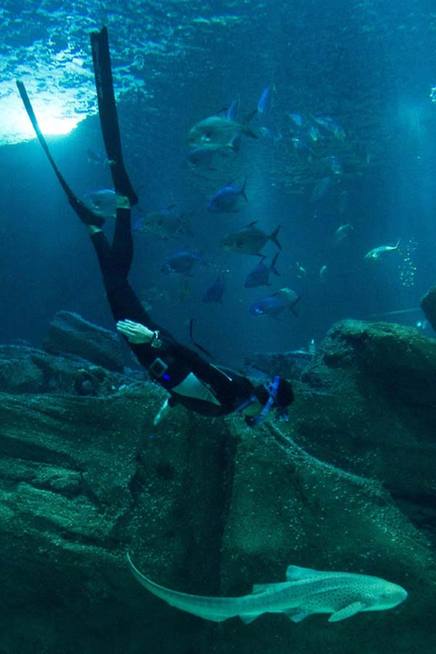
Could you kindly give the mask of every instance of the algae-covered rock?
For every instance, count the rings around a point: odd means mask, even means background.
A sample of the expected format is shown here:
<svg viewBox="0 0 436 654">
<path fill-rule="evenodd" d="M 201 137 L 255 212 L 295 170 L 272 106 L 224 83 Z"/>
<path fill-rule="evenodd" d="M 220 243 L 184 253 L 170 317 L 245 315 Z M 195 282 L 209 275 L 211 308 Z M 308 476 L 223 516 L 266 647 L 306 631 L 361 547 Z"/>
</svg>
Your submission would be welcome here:
<svg viewBox="0 0 436 654">
<path fill-rule="evenodd" d="M 430 323 L 434 330 L 436 331 L 436 287 L 432 287 L 423 297 L 421 301 L 421 307 L 427 319 Z"/>
<path fill-rule="evenodd" d="M 58 311 L 51 323 L 46 340 L 44 344 L 46 350 L 51 353 L 71 354 L 85 359 L 110 370 L 122 371 L 126 357 L 120 341 L 114 333 L 86 320 L 76 313 L 65 311 Z"/>
<path fill-rule="evenodd" d="M 106 653 L 221 654 L 346 652 L 350 654 L 432 653 L 436 648 L 433 614 L 436 597 L 436 512 L 435 409 L 432 386 L 436 367 L 436 341 L 400 326 L 347 321 L 333 327 L 315 359 L 295 384 L 296 400 L 291 408 L 289 423 L 266 424 L 253 431 L 240 418 L 204 419 L 177 407 L 156 429 L 151 422 L 165 395 L 156 385 L 129 380 L 98 396 L 80 396 L 76 392 L 0 394 L 0 536 L 1 574 L 0 651 L 10 654 Z M 297 625 L 284 616 L 264 615 L 248 626 L 236 619 L 217 625 L 175 610 L 143 589 L 130 574 L 124 557 L 127 550 L 146 576 L 177 590 L 208 595 L 236 595 L 250 592 L 252 583 L 281 582 L 288 564 L 377 575 L 405 586 L 410 598 L 394 610 L 361 614 L 338 624 L 328 624 L 326 616 L 314 616 Z"/>
</svg>

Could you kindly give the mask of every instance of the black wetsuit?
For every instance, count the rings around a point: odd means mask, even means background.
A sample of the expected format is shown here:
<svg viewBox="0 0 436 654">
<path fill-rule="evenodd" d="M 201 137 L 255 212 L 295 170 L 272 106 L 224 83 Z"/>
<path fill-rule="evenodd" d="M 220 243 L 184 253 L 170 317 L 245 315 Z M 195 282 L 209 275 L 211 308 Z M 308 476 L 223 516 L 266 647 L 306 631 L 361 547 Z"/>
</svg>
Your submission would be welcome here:
<svg viewBox="0 0 436 654">
<path fill-rule="evenodd" d="M 130 209 L 118 209 L 112 247 L 102 231 L 96 233 L 91 236 L 99 261 L 106 292 L 115 321 L 128 319 L 142 324 L 150 329 L 159 331 L 159 340 L 163 346 L 156 348 L 147 343 L 139 345 L 127 342 L 139 361 L 150 373 L 150 377 L 171 393 L 170 403 L 180 403 L 192 410 L 205 415 L 222 415 L 235 411 L 254 391 L 253 385 L 247 378 L 229 370 L 215 367 L 191 349 L 177 342 L 170 333 L 152 320 L 134 292 L 128 280 L 133 254 Z M 219 402 L 220 406 L 214 403 L 186 396 L 171 390 L 185 379 L 189 373 L 193 373 L 200 381 L 205 383 Z M 153 365 L 158 360 L 165 365 Z"/>
</svg>

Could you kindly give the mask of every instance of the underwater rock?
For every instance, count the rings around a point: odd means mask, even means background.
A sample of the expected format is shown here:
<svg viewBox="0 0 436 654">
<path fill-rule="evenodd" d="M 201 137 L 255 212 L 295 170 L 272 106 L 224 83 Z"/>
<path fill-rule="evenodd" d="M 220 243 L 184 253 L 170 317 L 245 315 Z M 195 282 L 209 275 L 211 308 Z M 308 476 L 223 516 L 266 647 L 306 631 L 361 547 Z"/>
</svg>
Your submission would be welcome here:
<svg viewBox="0 0 436 654">
<path fill-rule="evenodd" d="M 246 357 L 244 362 L 248 369 L 248 375 L 251 368 L 262 371 L 270 377 L 277 374 L 287 379 L 294 379 L 300 377 L 302 371 L 313 357 L 309 352 L 302 350 L 297 351 L 283 352 L 256 352 Z"/>
<path fill-rule="evenodd" d="M 116 334 L 84 319 L 78 314 L 66 311 L 58 311 L 51 323 L 49 329 L 46 341 L 44 343 L 44 348 L 51 353 L 71 354 L 90 361 L 107 369 L 122 372 L 126 357 L 120 341 Z"/>
<path fill-rule="evenodd" d="M 109 371 L 80 358 L 69 356 L 54 355 L 32 347 L 13 345 L 1 345 L 0 350 L 0 392 L 20 394 L 25 393 L 61 393 L 102 396 L 112 393 L 121 386 L 136 381 L 137 377 L 132 371 L 125 375 Z"/>
<path fill-rule="evenodd" d="M 432 287 L 423 297 L 421 300 L 421 307 L 427 319 L 430 323 L 433 329 L 436 331 L 436 287 Z"/>
</svg>

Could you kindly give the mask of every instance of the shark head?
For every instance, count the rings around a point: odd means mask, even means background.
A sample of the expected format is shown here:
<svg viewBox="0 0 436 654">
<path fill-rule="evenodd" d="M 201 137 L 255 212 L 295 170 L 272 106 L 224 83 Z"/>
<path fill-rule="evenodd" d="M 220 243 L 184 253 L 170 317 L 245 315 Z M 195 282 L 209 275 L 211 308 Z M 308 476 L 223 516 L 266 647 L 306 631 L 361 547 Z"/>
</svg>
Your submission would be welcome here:
<svg viewBox="0 0 436 654">
<path fill-rule="evenodd" d="M 407 591 L 399 585 L 383 580 L 379 580 L 383 582 L 374 593 L 373 599 L 373 603 L 370 608 L 370 610 L 384 610 L 393 608 L 400 604 L 407 599 L 408 595 Z"/>
</svg>

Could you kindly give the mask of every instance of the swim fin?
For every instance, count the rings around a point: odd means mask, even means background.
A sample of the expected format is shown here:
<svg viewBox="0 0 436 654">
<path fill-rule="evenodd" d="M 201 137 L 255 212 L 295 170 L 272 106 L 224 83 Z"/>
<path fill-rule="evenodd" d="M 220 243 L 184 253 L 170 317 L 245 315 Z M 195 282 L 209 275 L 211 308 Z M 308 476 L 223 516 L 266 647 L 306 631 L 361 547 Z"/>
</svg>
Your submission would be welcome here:
<svg viewBox="0 0 436 654">
<path fill-rule="evenodd" d="M 100 31 L 91 33 L 91 44 L 96 87 L 101 128 L 106 150 L 107 157 L 110 162 L 110 168 L 115 189 L 118 194 L 128 197 L 131 206 L 138 204 L 138 198 L 129 179 L 124 165 L 117 111 L 115 100 L 107 28 L 103 27 Z"/>
<path fill-rule="evenodd" d="M 17 79 L 16 84 L 25 108 L 40 144 L 44 151 L 67 197 L 70 204 L 79 217 L 81 221 L 88 225 L 100 227 L 105 223 L 104 218 L 92 212 L 82 201 L 77 198 L 59 170 L 51 154 L 44 136 L 40 128 L 31 103 L 26 90 L 24 83 Z"/>
</svg>

